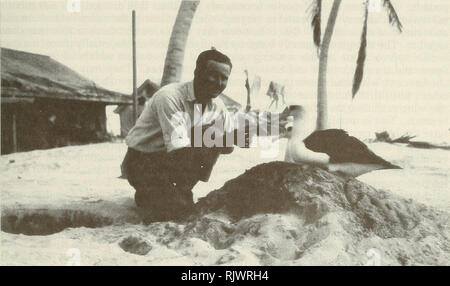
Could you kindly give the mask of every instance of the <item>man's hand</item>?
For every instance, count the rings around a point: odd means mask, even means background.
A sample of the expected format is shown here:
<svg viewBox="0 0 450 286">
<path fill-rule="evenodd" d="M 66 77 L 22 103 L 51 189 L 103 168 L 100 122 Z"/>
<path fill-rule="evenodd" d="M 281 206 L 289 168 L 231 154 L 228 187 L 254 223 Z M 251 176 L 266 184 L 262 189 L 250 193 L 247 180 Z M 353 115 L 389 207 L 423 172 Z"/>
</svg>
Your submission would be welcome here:
<svg viewBox="0 0 450 286">
<path fill-rule="evenodd" d="M 210 123 L 201 125 L 201 137 L 196 140 L 200 139 L 201 141 L 201 146 L 203 146 L 203 138 L 205 131 L 214 126 L 215 122 L 213 121 Z M 191 127 L 190 133 L 191 145 L 193 147 L 195 146 L 194 141 L 195 136 L 197 136 L 195 132 L 199 127 L 200 126 L 193 126 L 195 127 Z M 214 139 L 215 135 L 215 132 L 214 132 L 211 139 Z"/>
<path fill-rule="evenodd" d="M 253 126 L 250 126 L 250 131 L 252 131 L 259 136 L 271 136 L 276 134 L 272 134 L 272 128 L 275 127 L 275 130 L 277 130 L 277 135 L 283 134 L 287 131 L 286 125 L 291 121 L 282 113 L 278 113 L 264 112 L 261 114 L 257 114 L 253 122 L 254 122 Z M 273 126 L 274 123 L 276 126 Z"/>
<path fill-rule="evenodd" d="M 213 121 L 207 124 L 202 124 L 201 129 L 202 131 L 201 136 L 202 142 L 202 146 L 203 146 L 203 136 L 206 130 L 212 130 L 210 129 L 211 127 L 213 131 L 211 134 L 211 139 L 214 140 L 216 139 L 216 135 L 218 137 L 224 138 L 222 140 L 223 144 L 223 147 L 213 146 L 215 147 L 202 147 L 203 148 L 209 148 L 214 149 L 218 151 L 222 154 L 229 154 L 233 152 L 234 148 L 233 146 L 226 146 L 226 135 L 223 130 L 217 129 L 215 126 L 215 121 Z M 194 126 L 191 130 L 191 146 L 194 146 Z"/>
</svg>

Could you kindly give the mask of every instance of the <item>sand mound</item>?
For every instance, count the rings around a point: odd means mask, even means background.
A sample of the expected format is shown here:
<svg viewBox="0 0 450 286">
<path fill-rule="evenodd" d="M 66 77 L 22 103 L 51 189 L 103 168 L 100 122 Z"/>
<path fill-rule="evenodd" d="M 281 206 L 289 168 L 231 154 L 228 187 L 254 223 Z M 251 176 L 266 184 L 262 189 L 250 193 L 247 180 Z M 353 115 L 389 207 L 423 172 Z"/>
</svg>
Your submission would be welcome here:
<svg viewBox="0 0 450 286">
<path fill-rule="evenodd" d="M 257 251 L 258 260 L 263 264 L 284 264 L 280 261 L 290 260 L 290 263 L 335 264 L 362 264 L 369 259 L 366 254 L 371 248 L 386 254 L 385 260 L 393 264 L 435 264 L 439 261 L 447 265 L 450 252 L 448 214 L 409 200 L 403 199 L 388 192 L 375 189 L 355 179 L 340 177 L 318 168 L 281 162 L 272 162 L 254 167 L 238 177 L 228 182 L 220 189 L 212 192 L 206 197 L 201 199 L 197 205 L 198 214 L 192 217 L 183 232 L 165 238 L 166 242 L 192 237 L 196 237 L 208 242 L 216 249 L 228 249 L 237 244 L 252 245 Z M 356 252 L 360 258 L 355 257 Z"/>
<path fill-rule="evenodd" d="M 450 260 L 450 230 L 448 213 L 395 195 L 388 191 L 377 190 L 355 179 L 340 177 L 319 168 L 282 162 L 272 162 L 254 167 L 236 178 L 229 181 L 221 188 L 211 192 L 197 203 L 195 213 L 184 221 L 176 222 L 157 222 L 147 226 L 142 224 L 132 203 L 95 201 L 68 208 L 26 209 L 11 208 L 2 210 L 2 230 L 11 233 L 42 234 L 59 233 L 38 239 L 43 246 L 55 239 L 55 245 L 61 245 L 61 241 L 78 241 L 82 236 L 85 247 L 81 248 L 84 264 L 129 265 L 141 264 L 156 265 L 448 265 Z M 16 255 L 12 249 L 4 256 L 12 260 Z M 5 241 L 12 243 L 16 237 L 7 233 Z M 51 255 L 44 249 L 36 258 L 39 263 L 41 255 Z M 102 257 L 97 256 L 101 248 Z"/>
<path fill-rule="evenodd" d="M 256 214 L 267 213 L 282 213 L 291 212 L 296 214 L 307 223 L 313 223 L 328 213 L 342 211 L 348 212 L 356 219 L 352 222 L 366 232 L 372 232 L 383 238 L 407 236 L 409 231 L 420 225 L 420 222 L 432 222 L 437 228 L 442 227 L 435 219 L 441 215 L 437 212 L 409 200 L 402 199 L 387 192 L 375 189 L 355 179 L 340 177 L 319 168 L 281 162 L 273 162 L 260 165 L 246 172 L 237 178 L 226 183 L 224 187 L 211 193 L 197 204 L 198 209 L 202 214 L 220 211 L 236 221 Z"/>
</svg>

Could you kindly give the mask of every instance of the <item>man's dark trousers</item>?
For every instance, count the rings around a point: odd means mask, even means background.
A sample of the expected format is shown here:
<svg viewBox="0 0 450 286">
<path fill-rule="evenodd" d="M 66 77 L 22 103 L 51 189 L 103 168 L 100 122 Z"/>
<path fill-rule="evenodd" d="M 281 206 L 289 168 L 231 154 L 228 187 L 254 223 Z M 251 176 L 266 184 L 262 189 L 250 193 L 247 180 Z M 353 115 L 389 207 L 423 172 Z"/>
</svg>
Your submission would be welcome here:
<svg viewBox="0 0 450 286">
<path fill-rule="evenodd" d="M 180 151 L 178 150 L 171 152 L 161 151 L 148 153 L 129 148 L 122 164 L 123 170 L 129 182 L 136 190 L 135 197 L 136 205 L 140 208 L 145 211 L 145 219 L 148 221 L 164 221 L 184 218 L 194 211 L 193 194 L 191 190 L 199 180 L 207 182 L 221 151 L 216 148 L 204 148 L 196 148 L 196 152 L 190 152 L 189 148 Z"/>
</svg>

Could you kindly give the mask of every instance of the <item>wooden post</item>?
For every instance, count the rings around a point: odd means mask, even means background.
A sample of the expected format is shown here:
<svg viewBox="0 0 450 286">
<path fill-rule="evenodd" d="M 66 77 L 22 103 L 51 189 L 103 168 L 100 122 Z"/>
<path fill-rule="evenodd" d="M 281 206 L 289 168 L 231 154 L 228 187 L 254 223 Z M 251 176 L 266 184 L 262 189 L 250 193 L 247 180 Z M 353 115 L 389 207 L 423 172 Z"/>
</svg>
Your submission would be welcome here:
<svg viewBox="0 0 450 286">
<path fill-rule="evenodd" d="M 133 59 L 133 117 L 134 123 L 135 125 L 138 116 L 137 113 L 137 100 L 136 79 L 136 47 L 135 36 L 136 38 L 135 29 L 135 12 L 133 9 L 132 14 L 132 39 Z"/>
</svg>

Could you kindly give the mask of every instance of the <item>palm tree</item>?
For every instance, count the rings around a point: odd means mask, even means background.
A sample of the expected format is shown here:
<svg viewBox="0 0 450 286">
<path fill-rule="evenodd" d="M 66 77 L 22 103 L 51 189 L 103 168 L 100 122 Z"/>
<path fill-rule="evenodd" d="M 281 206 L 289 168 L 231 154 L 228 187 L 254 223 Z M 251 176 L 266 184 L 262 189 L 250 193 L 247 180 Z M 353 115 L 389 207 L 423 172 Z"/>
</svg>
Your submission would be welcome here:
<svg viewBox="0 0 450 286">
<path fill-rule="evenodd" d="M 342 0 L 334 0 L 328 20 L 322 42 L 321 41 L 321 20 L 322 0 L 314 0 L 312 6 L 312 19 L 311 23 L 313 30 L 313 41 L 317 48 L 317 51 L 319 58 L 318 93 L 317 98 L 317 116 L 316 129 L 321 130 L 326 129 L 328 121 L 326 82 L 326 76 L 328 57 L 328 51 L 333 32 L 341 1 Z M 366 55 L 367 37 L 367 27 L 369 0 L 366 0 L 364 8 L 365 6 L 363 25 L 363 30 L 361 36 L 361 40 L 353 82 L 352 91 L 352 98 L 354 98 L 360 87 L 362 80 Z M 402 29 L 402 26 L 397 14 L 390 0 L 382 0 L 388 14 L 389 23 L 395 26 L 401 33 Z"/>
<path fill-rule="evenodd" d="M 193 18 L 200 1 L 182 1 L 179 8 L 178 12 L 172 31 L 165 60 L 163 76 L 161 82 L 161 87 L 173 82 L 179 82 L 181 78 L 184 57 L 184 53 L 190 28 L 192 23 Z"/>
<path fill-rule="evenodd" d="M 327 106 L 326 77 L 328 58 L 328 51 L 334 29 L 335 24 L 341 2 L 341 0 L 334 0 L 332 8 L 329 17 L 322 43 L 320 41 L 321 4 L 321 0 L 315 0 L 315 5 L 314 14 L 312 22 L 314 33 L 314 42 L 316 46 L 319 57 L 318 91 L 317 100 L 317 118 L 316 129 L 321 130 L 326 129 L 328 119 Z"/>
</svg>

